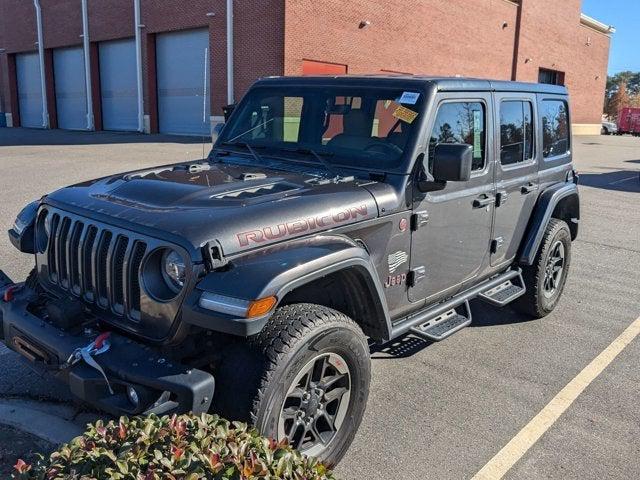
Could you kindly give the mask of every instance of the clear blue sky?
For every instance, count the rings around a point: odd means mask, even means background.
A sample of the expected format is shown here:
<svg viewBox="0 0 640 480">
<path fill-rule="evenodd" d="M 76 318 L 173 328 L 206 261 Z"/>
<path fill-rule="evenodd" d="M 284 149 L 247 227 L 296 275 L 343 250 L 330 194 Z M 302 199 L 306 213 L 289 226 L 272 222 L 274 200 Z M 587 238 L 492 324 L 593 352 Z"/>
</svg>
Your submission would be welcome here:
<svg viewBox="0 0 640 480">
<path fill-rule="evenodd" d="M 613 25 L 617 30 L 612 39 L 609 67 L 609 74 L 614 74 L 621 71 L 640 71 L 640 0 L 583 0 L 582 12 L 608 25 Z"/>
</svg>

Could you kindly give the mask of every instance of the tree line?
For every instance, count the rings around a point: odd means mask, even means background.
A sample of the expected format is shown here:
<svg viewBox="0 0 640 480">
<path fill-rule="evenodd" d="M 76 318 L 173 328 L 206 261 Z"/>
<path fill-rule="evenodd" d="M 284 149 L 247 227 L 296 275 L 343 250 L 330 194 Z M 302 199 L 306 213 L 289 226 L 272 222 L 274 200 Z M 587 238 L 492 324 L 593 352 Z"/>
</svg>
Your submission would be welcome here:
<svg viewBox="0 0 640 480">
<path fill-rule="evenodd" d="M 608 77 L 606 87 L 604 112 L 610 119 L 616 119 L 621 108 L 626 107 L 636 107 L 640 108 L 640 72 L 624 71 Z"/>
</svg>

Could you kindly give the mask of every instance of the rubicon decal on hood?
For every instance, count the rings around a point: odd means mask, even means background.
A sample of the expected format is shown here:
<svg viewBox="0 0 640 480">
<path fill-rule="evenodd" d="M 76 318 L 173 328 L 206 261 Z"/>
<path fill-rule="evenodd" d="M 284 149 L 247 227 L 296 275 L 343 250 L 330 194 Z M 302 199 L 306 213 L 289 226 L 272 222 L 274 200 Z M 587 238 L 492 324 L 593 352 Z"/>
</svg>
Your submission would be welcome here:
<svg viewBox="0 0 640 480">
<path fill-rule="evenodd" d="M 339 210 L 323 215 L 301 219 L 269 226 L 263 227 L 259 229 L 242 232 L 237 234 L 238 242 L 241 247 L 246 247 L 253 243 L 258 244 L 304 233 L 345 223 L 351 220 L 356 220 L 360 217 L 368 217 L 367 205 L 360 205 L 362 206 L 348 208 L 343 210 Z"/>
</svg>

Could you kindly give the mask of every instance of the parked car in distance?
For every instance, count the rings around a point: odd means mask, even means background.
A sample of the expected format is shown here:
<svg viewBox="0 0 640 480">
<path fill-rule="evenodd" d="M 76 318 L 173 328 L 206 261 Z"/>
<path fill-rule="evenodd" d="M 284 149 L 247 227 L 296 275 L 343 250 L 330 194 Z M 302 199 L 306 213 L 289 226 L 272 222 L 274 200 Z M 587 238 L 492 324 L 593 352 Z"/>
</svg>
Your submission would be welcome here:
<svg viewBox="0 0 640 480">
<path fill-rule="evenodd" d="M 640 135 L 640 108 L 630 107 L 625 107 L 620 110 L 617 121 L 618 129 L 618 134 L 631 134 L 636 136 Z"/>
<path fill-rule="evenodd" d="M 115 175 L 66 187 L 24 207 L 9 234 L 13 246 L 34 258 L 34 269 L 24 282 L 14 283 L 0 272 L 0 335 L 7 346 L 68 383 L 73 395 L 113 415 L 212 411 L 232 420 L 247 420 L 265 435 L 288 442 L 301 451 L 335 465 L 345 454 L 362 420 L 370 389 L 370 343 L 382 344 L 409 333 L 438 342 L 472 324 L 471 299 L 478 299 L 500 308 L 510 303 L 525 316 L 540 318 L 552 312 L 560 300 L 571 263 L 572 241 L 577 237 L 580 214 L 578 179 L 572 167 L 571 125 L 567 90 L 560 86 L 471 79 L 406 76 L 269 77 L 254 84 L 223 126 L 208 158 Z"/>
<path fill-rule="evenodd" d="M 614 135 L 618 134 L 618 128 L 616 123 L 608 121 L 603 121 L 602 124 L 601 134 L 604 135 Z"/>
</svg>

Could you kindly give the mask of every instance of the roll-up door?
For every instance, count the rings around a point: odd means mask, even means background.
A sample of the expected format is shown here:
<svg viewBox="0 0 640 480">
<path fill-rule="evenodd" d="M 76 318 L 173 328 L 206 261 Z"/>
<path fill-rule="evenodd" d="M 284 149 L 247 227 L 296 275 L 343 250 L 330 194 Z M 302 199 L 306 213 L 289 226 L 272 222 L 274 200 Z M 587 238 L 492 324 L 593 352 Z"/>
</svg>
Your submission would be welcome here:
<svg viewBox="0 0 640 480">
<path fill-rule="evenodd" d="M 157 73 L 159 130 L 164 133 L 192 135 L 208 135 L 210 131 L 209 121 L 210 109 L 208 95 L 209 86 L 207 69 L 208 59 L 209 31 L 205 29 L 158 34 L 156 41 L 156 59 Z M 205 99 L 205 79 L 207 92 Z"/>
<path fill-rule="evenodd" d="M 81 47 L 55 49 L 53 53 L 56 102 L 58 124 L 59 128 L 76 130 L 87 128 L 86 95 L 83 51 Z"/>
<path fill-rule="evenodd" d="M 43 127 L 42 104 L 42 96 L 40 72 L 39 57 L 37 52 L 31 53 L 16 54 L 16 63 L 17 85 L 19 105 L 20 123 L 22 127 Z"/>
<path fill-rule="evenodd" d="M 138 128 L 137 114 L 136 60 L 134 38 L 99 43 L 99 58 L 103 130 L 134 131 Z"/>
</svg>

